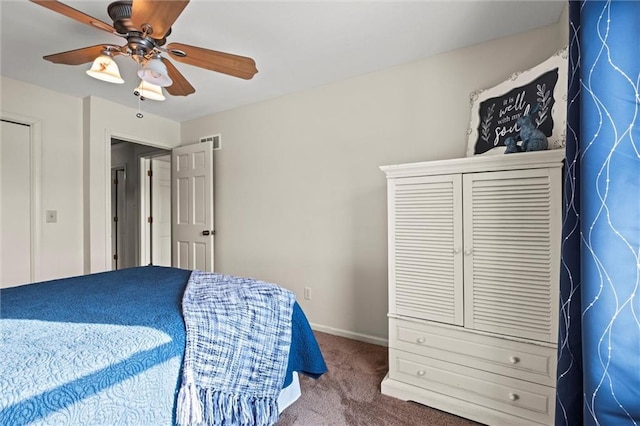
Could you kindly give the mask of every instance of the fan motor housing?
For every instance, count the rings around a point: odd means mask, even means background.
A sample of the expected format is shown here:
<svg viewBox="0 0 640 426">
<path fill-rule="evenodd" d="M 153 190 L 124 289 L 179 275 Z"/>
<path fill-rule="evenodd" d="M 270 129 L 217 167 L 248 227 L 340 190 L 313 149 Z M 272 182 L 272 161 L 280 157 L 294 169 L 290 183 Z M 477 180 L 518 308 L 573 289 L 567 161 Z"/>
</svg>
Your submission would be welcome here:
<svg viewBox="0 0 640 426">
<path fill-rule="evenodd" d="M 113 26 L 119 34 L 126 34 L 131 31 L 135 30 L 130 19 L 132 11 L 132 1 L 117 1 L 112 3 L 108 6 L 107 11 L 113 22 Z"/>
<path fill-rule="evenodd" d="M 166 42 L 166 36 L 170 35 L 171 30 L 170 28 L 164 38 L 157 39 L 144 35 L 141 29 L 135 28 L 131 20 L 132 8 L 132 1 L 115 1 L 108 6 L 107 11 L 110 17 L 113 21 L 113 27 L 120 35 L 125 35 L 128 43 L 128 47 L 132 52 L 140 54 L 148 54 L 157 46 L 163 46 Z"/>
<path fill-rule="evenodd" d="M 131 51 L 132 54 L 145 56 L 151 52 L 156 47 L 156 43 L 151 39 L 149 37 L 143 38 L 139 32 L 134 32 L 127 36 L 127 46 Z"/>
</svg>

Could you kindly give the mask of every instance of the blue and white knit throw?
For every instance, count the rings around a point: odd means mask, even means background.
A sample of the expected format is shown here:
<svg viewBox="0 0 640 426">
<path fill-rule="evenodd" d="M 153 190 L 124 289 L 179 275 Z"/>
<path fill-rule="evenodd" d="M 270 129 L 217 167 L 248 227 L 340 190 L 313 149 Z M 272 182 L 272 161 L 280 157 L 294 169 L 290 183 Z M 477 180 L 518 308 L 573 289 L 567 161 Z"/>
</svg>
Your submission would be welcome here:
<svg viewBox="0 0 640 426">
<path fill-rule="evenodd" d="M 213 273 L 193 271 L 187 284 L 182 303 L 186 332 L 186 345 L 183 363 L 182 380 L 177 402 L 176 422 L 180 425 L 273 425 L 278 419 L 277 399 L 284 383 L 291 342 L 291 321 L 295 296 L 289 291 L 273 284 L 251 279 Z"/>
</svg>

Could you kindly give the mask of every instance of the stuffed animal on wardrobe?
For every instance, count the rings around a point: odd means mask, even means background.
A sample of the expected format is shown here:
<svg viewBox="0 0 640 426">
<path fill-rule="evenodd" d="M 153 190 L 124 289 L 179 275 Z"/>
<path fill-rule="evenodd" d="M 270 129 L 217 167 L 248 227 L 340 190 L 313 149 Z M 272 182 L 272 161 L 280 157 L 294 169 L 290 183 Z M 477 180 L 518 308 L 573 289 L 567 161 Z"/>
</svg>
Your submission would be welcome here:
<svg viewBox="0 0 640 426">
<path fill-rule="evenodd" d="M 537 105 L 531 109 L 529 113 L 517 119 L 517 124 L 520 129 L 519 135 L 522 142 L 522 151 L 528 152 L 529 151 L 533 151 L 546 150 L 548 147 L 548 141 L 546 135 L 534 125 L 531 117 L 539 108 L 539 104 L 535 104 Z"/>
</svg>

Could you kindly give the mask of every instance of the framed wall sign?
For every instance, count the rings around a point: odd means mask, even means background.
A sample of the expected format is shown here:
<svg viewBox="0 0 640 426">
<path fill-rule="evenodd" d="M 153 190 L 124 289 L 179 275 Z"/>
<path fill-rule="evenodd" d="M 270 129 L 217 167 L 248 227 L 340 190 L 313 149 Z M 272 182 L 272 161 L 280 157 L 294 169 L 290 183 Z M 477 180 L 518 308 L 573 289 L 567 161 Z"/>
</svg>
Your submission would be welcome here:
<svg viewBox="0 0 640 426">
<path fill-rule="evenodd" d="M 470 126 L 468 130 L 468 139 L 467 156 L 486 154 L 496 150 L 504 152 L 505 140 L 510 137 L 518 139 L 519 129 L 517 119 L 524 115 L 531 114 L 532 123 L 548 137 L 549 149 L 565 148 L 566 126 L 567 78 L 567 64 L 568 52 L 566 47 L 544 62 L 524 72 L 514 74 L 507 80 L 489 89 L 475 91 L 470 95 L 471 111 Z"/>
</svg>

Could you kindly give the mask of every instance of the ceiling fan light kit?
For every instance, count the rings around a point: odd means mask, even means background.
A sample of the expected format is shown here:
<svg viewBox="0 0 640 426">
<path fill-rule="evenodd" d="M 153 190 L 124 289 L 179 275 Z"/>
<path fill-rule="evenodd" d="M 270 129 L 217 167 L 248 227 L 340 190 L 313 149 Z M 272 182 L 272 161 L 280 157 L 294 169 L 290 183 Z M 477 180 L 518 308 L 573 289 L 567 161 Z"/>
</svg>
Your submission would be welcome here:
<svg viewBox="0 0 640 426">
<path fill-rule="evenodd" d="M 138 86 L 134 91 L 134 95 L 141 97 L 144 99 L 148 99 L 152 100 L 161 101 L 165 100 L 165 97 L 160 86 L 150 83 L 146 82 L 145 80 L 141 80 L 140 84 Z"/>
<path fill-rule="evenodd" d="M 89 75 L 94 78 L 111 83 L 122 84 L 125 82 L 120 75 L 118 66 L 108 52 L 104 52 L 94 60 L 90 69 L 85 72 Z"/>
<path fill-rule="evenodd" d="M 162 87 L 172 86 L 173 82 L 168 73 L 167 68 L 159 57 L 155 57 L 148 60 L 142 69 L 138 71 L 138 76 L 146 82 Z"/>
<path fill-rule="evenodd" d="M 172 43 L 164 47 L 167 38 L 171 33 L 171 27 L 188 4 L 190 0 L 149 0 L 115 1 L 108 6 L 107 11 L 113 22 L 113 26 L 55 0 L 29 0 L 32 2 L 82 23 L 126 39 L 126 44 L 122 46 L 107 44 L 87 47 L 45 56 L 44 59 L 57 64 L 76 65 L 83 64 L 93 61 L 91 69 L 87 71 L 88 75 L 101 80 L 120 84 L 124 83 L 113 57 L 119 55 L 128 56 L 142 66 L 137 75 L 143 80 L 134 92 L 145 98 L 156 100 L 164 100 L 163 87 L 173 96 L 188 96 L 196 91 L 193 87 L 163 53 L 181 63 L 248 80 L 258 72 L 254 60 L 250 58 L 179 43 Z"/>
</svg>

